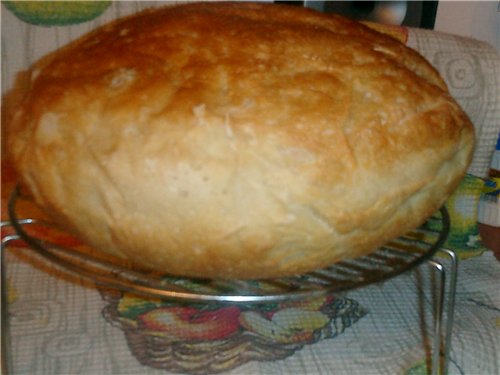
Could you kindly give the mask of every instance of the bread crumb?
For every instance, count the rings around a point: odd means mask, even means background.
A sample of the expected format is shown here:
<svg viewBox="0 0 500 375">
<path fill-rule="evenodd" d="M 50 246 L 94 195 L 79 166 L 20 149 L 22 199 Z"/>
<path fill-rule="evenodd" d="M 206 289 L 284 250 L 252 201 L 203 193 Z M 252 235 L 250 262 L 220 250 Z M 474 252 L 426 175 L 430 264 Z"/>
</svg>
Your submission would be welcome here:
<svg viewBox="0 0 500 375">
<path fill-rule="evenodd" d="M 60 114 L 49 112 L 43 115 L 40 120 L 36 135 L 37 139 L 43 144 L 46 145 L 55 142 L 60 139 L 60 131 L 59 122 Z"/>
<path fill-rule="evenodd" d="M 229 113 L 225 115 L 224 126 L 226 134 L 229 139 L 233 139 L 234 137 L 234 133 L 230 123 Z"/>
<path fill-rule="evenodd" d="M 114 72 L 109 87 L 113 89 L 121 88 L 128 85 L 134 81 L 135 81 L 136 75 L 136 71 L 133 69 L 121 68 Z"/>
<path fill-rule="evenodd" d="M 197 118 L 199 126 L 204 124 L 204 118 L 205 114 L 206 106 L 203 102 L 202 104 L 192 107 L 192 111 L 195 117 Z"/>
</svg>

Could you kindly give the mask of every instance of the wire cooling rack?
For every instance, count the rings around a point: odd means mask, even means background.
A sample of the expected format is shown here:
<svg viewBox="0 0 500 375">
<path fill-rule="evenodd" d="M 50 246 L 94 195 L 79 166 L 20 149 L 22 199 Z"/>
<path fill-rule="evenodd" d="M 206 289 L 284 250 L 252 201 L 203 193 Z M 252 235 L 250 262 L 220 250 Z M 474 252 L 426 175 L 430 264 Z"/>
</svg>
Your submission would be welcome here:
<svg viewBox="0 0 500 375">
<path fill-rule="evenodd" d="M 432 374 L 447 373 L 450 350 L 458 260 L 454 252 L 442 248 L 450 229 L 449 215 L 444 207 L 431 217 L 421 226 L 400 237 L 385 244 L 369 255 L 340 262 L 329 267 L 293 277 L 265 280 L 220 280 L 192 279 L 161 275 L 145 272 L 94 256 L 71 247 L 63 246 L 33 234 L 30 229 L 35 226 L 55 229 L 55 223 L 34 217 L 19 217 L 16 209 L 19 202 L 33 204 L 29 197 L 21 194 L 19 189 L 15 189 L 10 198 L 8 208 L 9 220 L 1 222 L 2 228 L 14 227 L 14 234 L 3 236 L 2 241 L 2 343 L 2 373 L 8 374 L 11 367 L 11 356 L 9 352 L 8 311 L 6 294 L 5 249 L 13 241 L 22 240 L 39 256 L 65 271 L 78 276 L 99 286 L 137 293 L 142 295 L 169 299 L 189 301 L 211 301 L 233 303 L 262 303 L 285 300 L 311 298 L 327 294 L 336 294 L 386 280 L 410 270 L 424 263 L 429 264 L 438 273 L 437 284 L 434 296 L 434 339 L 431 356 Z M 434 258 L 438 251 L 451 259 L 451 277 L 446 287 L 445 267 Z M 446 293 L 447 309 L 444 339 L 442 332 L 444 307 Z"/>
<path fill-rule="evenodd" d="M 29 233 L 32 225 L 54 227 L 53 223 L 32 218 L 19 218 L 16 211 L 18 201 L 27 199 L 16 189 L 9 202 L 10 221 L 1 224 L 13 226 L 16 238 L 24 241 L 39 255 L 65 270 L 78 275 L 99 285 L 156 297 L 194 301 L 205 301 L 257 303 L 307 297 L 313 297 L 326 294 L 343 292 L 388 279 L 411 269 L 432 257 L 445 241 L 449 230 L 449 219 L 446 209 L 442 208 L 436 215 L 428 219 L 424 225 L 400 237 L 389 242 L 369 255 L 340 262 L 329 267 L 304 274 L 276 279 L 256 280 L 223 280 L 191 279 L 155 274 L 120 265 L 115 262 L 106 261 L 84 253 L 39 238 Z"/>
</svg>

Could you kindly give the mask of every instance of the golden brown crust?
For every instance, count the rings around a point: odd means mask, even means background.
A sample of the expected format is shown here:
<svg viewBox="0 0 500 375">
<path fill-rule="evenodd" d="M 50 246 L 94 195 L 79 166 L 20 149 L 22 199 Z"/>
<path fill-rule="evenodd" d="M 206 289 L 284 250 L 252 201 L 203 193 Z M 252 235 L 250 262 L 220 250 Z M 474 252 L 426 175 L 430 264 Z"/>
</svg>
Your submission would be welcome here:
<svg viewBox="0 0 500 375">
<path fill-rule="evenodd" d="M 345 258 L 359 256 L 414 227 L 440 207 L 462 177 L 470 161 L 474 138 L 471 123 L 449 94 L 441 77 L 419 54 L 393 39 L 347 19 L 294 7 L 244 3 L 198 3 L 148 11 L 105 26 L 41 60 L 32 69 L 31 86 L 8 129 L 10 149 L 14 162 L 39 204 L 96 248 L 131 259 L 139 264 L 170 273 L 192 276 L 235 278 L 273 277 L 308 271 Z"/>
</svg>

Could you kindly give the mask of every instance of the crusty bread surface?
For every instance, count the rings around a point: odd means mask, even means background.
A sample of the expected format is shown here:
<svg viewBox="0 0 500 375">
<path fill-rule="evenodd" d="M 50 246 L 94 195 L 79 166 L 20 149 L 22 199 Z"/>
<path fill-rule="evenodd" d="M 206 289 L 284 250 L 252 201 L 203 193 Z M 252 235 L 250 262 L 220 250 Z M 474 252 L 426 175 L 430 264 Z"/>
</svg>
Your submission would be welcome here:
<svg viewBox="0 0 500 375">
<path fill-rule="evenodd" d="M 424 58 L 401 43 L 356 22 L 334 15 L 327 15 L 298 7 L 247 3 L 197 3 L 150 10 L 106 25 L 38 61 L 32 68 L 28 88 L 7 128 L 7 145 L 13 163 L 38 204 L 65 227 L 97 249 L 131 260 L 141 267 L 181 276 L 216 278 L 268 278 L 302 273 L 372 252 L 383 243 L 421 224 L 445 202 L 468 168 L 474 143 L 473 127 L 462 109 L 451 97 L 442 78 Z"/>
</svg>

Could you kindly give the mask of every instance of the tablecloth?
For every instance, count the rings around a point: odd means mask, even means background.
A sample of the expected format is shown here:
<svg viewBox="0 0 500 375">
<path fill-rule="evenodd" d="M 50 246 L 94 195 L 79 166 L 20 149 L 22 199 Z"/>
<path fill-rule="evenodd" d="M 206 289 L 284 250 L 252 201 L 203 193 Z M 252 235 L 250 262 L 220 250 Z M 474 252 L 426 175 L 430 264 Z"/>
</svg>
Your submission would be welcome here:
<svg viewBox="0 0 500 375">
<path fill-rule="evenodd" d="M 21 248 L 7 248 L 6 259 L 11 329 L 11 347 L 14 374 L 46 375 L 53 374 L 155 374 L 190 373 L 155 369 L 150 365 L 142 365 L 136 355 L 132 353 L 123 330 L 103 315 L 110 303 L 96 287 L 62 277 L 49 264 L 33 261 L 32 251 Z M 251 360 L 230 370 L 221 367 L 217 372 L 228 374 L 400 374 L 413 375 L 426 373 L 432 342 L 434 269 L 424 264 L 414 271 L 402 275 L 385 282 L 350 292 L 337 298 L 351 308 L 356 306 L 359 320 L 345 323 L 341 318 L 334 322 L 338 335 L 296 348 L 283 355 L 281 359 L 257 361 Z M 500 264 L 489 251 L 482 256 L 462 261 L 459 268 L 451 351 L 450 374 L 495 375 L 500 373 L 500 297 L 499 288 Z M 217 351 L 211 351 L 210 355 L 217 357 Z"/>
</svg>

